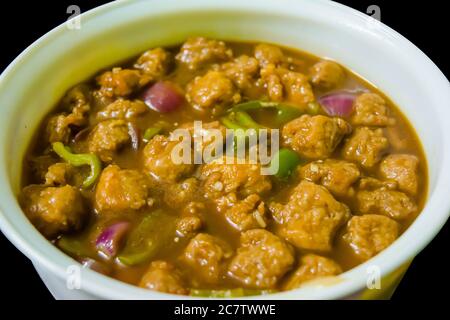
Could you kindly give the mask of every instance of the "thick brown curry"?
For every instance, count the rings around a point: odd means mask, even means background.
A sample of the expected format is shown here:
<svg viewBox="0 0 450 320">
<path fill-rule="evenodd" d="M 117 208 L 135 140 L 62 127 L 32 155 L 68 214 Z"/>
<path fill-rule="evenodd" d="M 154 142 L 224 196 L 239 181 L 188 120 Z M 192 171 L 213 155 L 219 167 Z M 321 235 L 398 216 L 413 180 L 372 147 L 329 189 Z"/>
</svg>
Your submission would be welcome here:
<svg viewBox="0 0 450 320">
<path fill-rule="evenodd" d="M 396 240 L 422 210 L 427 192 L 427 166 L 420 142 L 408 121 L 391 101 L 374 87 L 337 63 L 298 51 L 267 44 L 225 42 L 198 37 L 189 39 L 179 47 L 150 49 L 138 57 L 102 72 L 69 90 L 54 110 L 45 118 L 24 160 L 23 189 L 19 197 L 23 210 L 38 230 L 58 247 L 79 262 L 101 273 L 148 289 L 177 294 L 215 296 L 240 296 L 295 289 L 310 280 L 337 275 L 375 256 Z M 223 133 L 239 129 L 280 129 L 279 168 L 275 175 L 261 175 L 261 164 L 234 164 L 217 160 L 200 164 L 175 164 L 170 155 L 177 142 L 170 139 L 174 129 L 185 128 L 192 136 L 194 120 L 202 121 L 202 136 L 214 128 Z M 218 144 L 224 149 L 228 147 L 222 139 Z"/>
</svg>

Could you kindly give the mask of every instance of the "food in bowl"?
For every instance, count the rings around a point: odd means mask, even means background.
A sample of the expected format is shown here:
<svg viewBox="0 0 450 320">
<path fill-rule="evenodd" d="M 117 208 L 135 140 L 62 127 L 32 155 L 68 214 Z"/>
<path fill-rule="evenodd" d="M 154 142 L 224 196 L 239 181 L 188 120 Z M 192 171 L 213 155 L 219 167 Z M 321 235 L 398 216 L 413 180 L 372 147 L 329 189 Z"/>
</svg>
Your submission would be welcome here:
<svg viewBox="0 0 450 320">
<path fill-rule="evenodd" d="M 425 201 L 427 185 L 427 166 L 420 142 L 408 121 L 391 101 L 374 87 L 334 61 L 318 58 L 306 53 L 266 43 L 228 42 L 194 36 L 178 47 L 150 49 L 138 57 L 106 70 L 69 90 L 56 107 L 44 120 L 24 159 L 23 186 L 19 199 L 24 212 L 39 231 L 59 248 L 84 265 L 117 279 L 149 289 L 176 294 L 222 297 L 262 294 L 294 289 L 312 280 L 337 276 L 376 255 L 395 241 L 421 211 Z M 272 156 L 277 165 L 273 175 L 262 174 L 262 163 L 240 163 L 235 151 L 239 138 L 237 132 L 279 131 L 281 147 Z M 190 156 L 202 152 L 214 143 L 222 152 L 209 162 L 178 163 L 172 158 L 178 143 L 173 134 L 182 128 L 195 142 L 187 146 Z M 202 135 L 202 143 L 196 145 L 195 138 Z M 240 139 L 247 145 L 250 139 L 248 135 Z M 201 131 L 196 130 L 196 121 L 201 121 Z M 224 133 L 219 140 L 212 132 Z"/>
</svg>

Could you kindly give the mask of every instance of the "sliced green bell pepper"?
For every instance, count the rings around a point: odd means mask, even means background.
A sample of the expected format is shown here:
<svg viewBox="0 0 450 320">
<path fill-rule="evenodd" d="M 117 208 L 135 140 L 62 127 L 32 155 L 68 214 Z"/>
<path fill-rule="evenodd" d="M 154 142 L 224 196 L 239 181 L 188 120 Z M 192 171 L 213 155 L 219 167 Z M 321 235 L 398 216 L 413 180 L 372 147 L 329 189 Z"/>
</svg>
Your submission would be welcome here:
<svg viewBox="0 0 450 320">
<path fill-rule="evenodd" d="M 172 240 L 175 233 L 175 218 L 165 213 L 161 210 L 157 210 L 144 217 L 140 223 L 130 234 L 123 250 L 118 256 L 118 260 L 125 265 L 132 266 L 142 263 L 150 259 L 158 253 L 160 249 Z"/>
<path fill-rule="evenodd" d="M 91 257 L 91 258 L 95 257 L 95 253 L 94 255 L 79 238 L 77 238 L 70 236 L 62 236 L 61 238 L 57 240 L 56 245 L 62 250 L 67 253 L 76 257 Z"/>
<path fill-rule="evenodd" d="M 161 132 L 162 128 L 160 127 L 151 127 L 146 129 L 143 136 L 143 140 L 146 142 L 150 141 L 152 138 L 160 132 Z"/>
<path fill-rule="evenodd" d="M 291 150 L 286 148 L 281 148 L 283 149 L 279 149 L 277 153 L 275 153 L 269 165 L 272 170 L 273 170 L 274 174 L 277 178 L 284 179 L 289 177 L 298 165 L 302 163 L 301 157 L 295 152 Z"/>
<path fill-rule="evenodd" d="M 250 101 L 235 105 L 231 110 L 231 112 L 246 111 L 255 110 L 263 108 L 272 108 L 276 110 L 275 123 L 278 125 L 282 125 L 298 117 L 304 113 L 303 111 L 296 107 L 282 103 L 274 102 L 270 102 L 254 100 L 255 101 Z"/>
<path fill-rule="evenodd" d="M 68 163 L 76 167 L 85 165 L 89 165 L 91 168 L 91 172 L 89 176 L 85 179 L 82 185 L 83 188 L 87 188 L 91 186 L 96 180 L 100 174 L 102 166 L 100 161 L 97 155 L 88 153 L 84 154 L 76 154 L 72 153 L 70 149 L 60 142 L 56 142 L 51 145 L 55 153 Z"/>
</svg>

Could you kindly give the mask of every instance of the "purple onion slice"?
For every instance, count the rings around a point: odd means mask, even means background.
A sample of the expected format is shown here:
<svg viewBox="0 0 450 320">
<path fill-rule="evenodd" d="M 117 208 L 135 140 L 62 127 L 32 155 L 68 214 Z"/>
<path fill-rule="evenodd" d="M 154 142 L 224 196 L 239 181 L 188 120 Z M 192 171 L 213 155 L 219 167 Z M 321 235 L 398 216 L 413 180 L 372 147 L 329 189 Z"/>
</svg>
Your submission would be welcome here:
<svg viewBox="0 0 450 320">
<path fill-rule="evenodd" d="M 337 92 L 339 93 L 334 93 L 323 96 L 318 99 L 318 101 L 328 115 L 332 116 L 345 117 L 349 117 L 353 111 L 353 104 L 356 98 L 354 94 L 346 92 Z"/>
<path fill-rule="evenodd" d="M 143 92 L 142 98 L 147 106 L 154 110 L 158 112 L 165 113 L 171 112 L 179 108 L 183 104 L 184 100 L 183 96 L 179 92 L 175 86 L 169 82 L 160 81 L 154 84 Z"/>
<path fill-rule="evenodd" d="M 108 259 L 113 257 L 117 254 L 120 245 L 123 238 L 130 228 L 130 222 L 119 222 L 114 224 L 113 224 L 108 227 L 102 231 L 96 240 L 96 247 L 98 251 L 104 255 Z"/>
</svg>

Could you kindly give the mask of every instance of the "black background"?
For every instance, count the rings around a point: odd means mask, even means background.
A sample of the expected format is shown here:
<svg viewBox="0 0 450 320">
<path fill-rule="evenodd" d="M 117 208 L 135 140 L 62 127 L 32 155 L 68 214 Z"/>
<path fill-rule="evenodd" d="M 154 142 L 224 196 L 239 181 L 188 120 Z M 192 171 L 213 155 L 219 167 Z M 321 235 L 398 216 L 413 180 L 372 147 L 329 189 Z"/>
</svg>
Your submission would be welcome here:
<svg viewBox="0 0 450 320">
<path fill-rule="evenodd" d="M 446 46 L 449 31 L 447 13 L 444 7 L 445 1 L 431 0 L 426 2 L 361 0 L 357 1 L 337 1 L 366 13 L 368 5 L 377 4 L 381 9 L 381 21 L 396 30 L 413 42 L 433 60 L 448 77 L 449 73 L 449 46 Z M 0 49 L 1 55 L 0 70 L 4 69 L 17 55 L 38 38 L 67 19 L 66 8 L 71 4 L 78 4 L 83 12 L 107 1 L 80 0 L 64 1 L 59 1 L 18 1 L 0 4 Z M 450 225 L 449 221 L 440 233 L 424 251 L 417 256 L 394 295 L 392 300 L 427 299 L 445 298 L 436 287 L 448 288 L 450 284 L 443 258 L 449 254 L 448 242 L 450 234 Z M 48 300 L 53 299 L 40 280 L 30 262 L 0 233 L 0 287 L 2 292 L 9 292 L 5 298 L 14 299 L 18 298 L 28 301 Z"/>
</svg>

